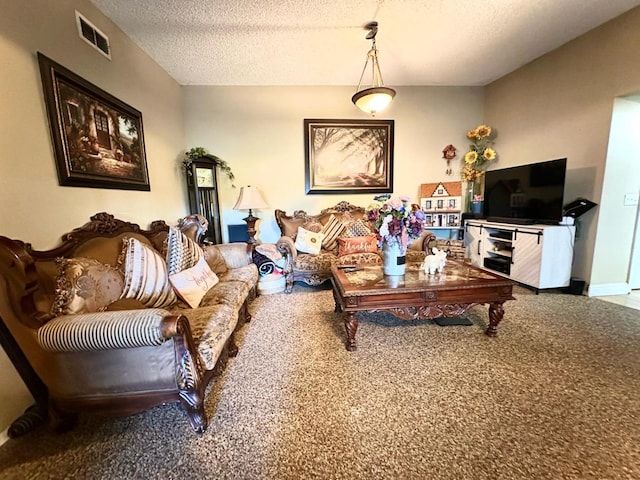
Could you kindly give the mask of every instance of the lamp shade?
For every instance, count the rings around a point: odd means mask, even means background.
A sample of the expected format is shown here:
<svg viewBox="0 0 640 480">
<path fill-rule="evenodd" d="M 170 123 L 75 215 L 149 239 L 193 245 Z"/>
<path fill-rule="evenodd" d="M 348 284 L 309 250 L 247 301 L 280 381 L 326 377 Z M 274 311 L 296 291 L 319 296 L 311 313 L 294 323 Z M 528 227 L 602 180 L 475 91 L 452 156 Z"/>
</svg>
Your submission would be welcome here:
<svg viewBox="0 0 640 480">
<path fill-rule="evenodd" d="M 237 201 L 234 207 L 234 210 L 247 210 L 267 208 L 268 206 L 262 196 L 260 192 L 256 187 L 250 186 L 241 187 L 239 196 Z"/>
</svg>

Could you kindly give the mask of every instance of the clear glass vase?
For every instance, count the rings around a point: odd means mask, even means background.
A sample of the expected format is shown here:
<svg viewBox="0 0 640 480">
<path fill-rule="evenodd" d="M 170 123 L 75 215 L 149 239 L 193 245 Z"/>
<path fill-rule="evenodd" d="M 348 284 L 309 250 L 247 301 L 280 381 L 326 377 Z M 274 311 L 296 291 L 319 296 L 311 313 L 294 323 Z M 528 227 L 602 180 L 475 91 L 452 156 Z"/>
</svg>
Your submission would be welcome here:
<svg viewBox="0 0 640 480">
<path fill-rule="evenodd" d="M 474 202 L 474 199 L 484 199 L 484 193 L 485 179 L 484 175 L 479 175 L 475 180 L 466 182 L 465 195 L 465 212 L 482 212 L 482 200 Z"/>
</svg>

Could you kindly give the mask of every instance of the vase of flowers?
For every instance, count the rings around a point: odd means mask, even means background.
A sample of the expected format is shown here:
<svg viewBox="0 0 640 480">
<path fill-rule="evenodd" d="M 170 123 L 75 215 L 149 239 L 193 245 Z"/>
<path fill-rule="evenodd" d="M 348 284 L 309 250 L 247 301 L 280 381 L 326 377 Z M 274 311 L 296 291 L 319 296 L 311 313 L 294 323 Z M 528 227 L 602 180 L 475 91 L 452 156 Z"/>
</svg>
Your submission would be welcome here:
<svg viewBox="0 0 640 480">
<path fill-rule="evenodd" d="M 423 233 L 425 224 L 425 215 L 419 207 L 412 207 L 408 197 L 391 198 L 389 194 L 374 196 L 375 203 L 365 209 L 365 215 L 378 239 L 378 246 L 382 249 L 383 263 L 383 271 L 385 275 L 404 275 L 406 264 L 405 259 L 407 247 Z"/>
<path fill-rule="evenodd" d="M 472 204 L 475 198 L 483 199 L 484 191 L 484 178 L 485 170 L 489 162 L 495 161 L 497 157 L 497 153 L 492 147 L 497 133 L 489 125 L 480 125 L 467 133 L 467 137 L 471 142 L 469 150 L 465 155 L 463 161 L 463 167 L 461 173 L 462 179 L 467 182 L 466 195 L 466 211 L 472 211 Z"/>
</svg>

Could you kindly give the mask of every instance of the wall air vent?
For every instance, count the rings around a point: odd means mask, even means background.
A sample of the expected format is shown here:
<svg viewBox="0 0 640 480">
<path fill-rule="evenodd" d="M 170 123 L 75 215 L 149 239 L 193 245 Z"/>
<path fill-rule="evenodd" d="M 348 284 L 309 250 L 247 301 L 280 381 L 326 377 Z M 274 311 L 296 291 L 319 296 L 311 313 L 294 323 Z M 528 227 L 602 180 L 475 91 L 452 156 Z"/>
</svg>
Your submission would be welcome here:
<svg viewBox="0 0 640 480">
<path fill-rule="evenodd" d="M 95 48 L 101 53 L 111 60 L 109 40 L 107 36 L 96 27 L 85 17 L 76 10 L 76 20 L 79 36 L 84 40 Z"/>
</svg>

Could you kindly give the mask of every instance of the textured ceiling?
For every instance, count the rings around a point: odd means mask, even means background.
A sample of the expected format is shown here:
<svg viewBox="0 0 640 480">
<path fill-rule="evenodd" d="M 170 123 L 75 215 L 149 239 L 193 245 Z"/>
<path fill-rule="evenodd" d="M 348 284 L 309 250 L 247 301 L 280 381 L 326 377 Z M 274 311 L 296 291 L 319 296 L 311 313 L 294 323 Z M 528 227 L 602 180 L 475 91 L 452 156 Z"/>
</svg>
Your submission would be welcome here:
<svg viewBox="0 0 640 480">
<path fill-rule="evenodd" d="M 384 83 L 390 86 L 413 85 L 484 85 L 514 70 L 549 51 L 640 4 L 640 0 L 252 0 L 90 0 L 179 83 L 187 85 L 357 85 L 370 43 L 362 26 L 373 20 L 379 21 L 379 30 L 376 40 Z"/>
</svg>

